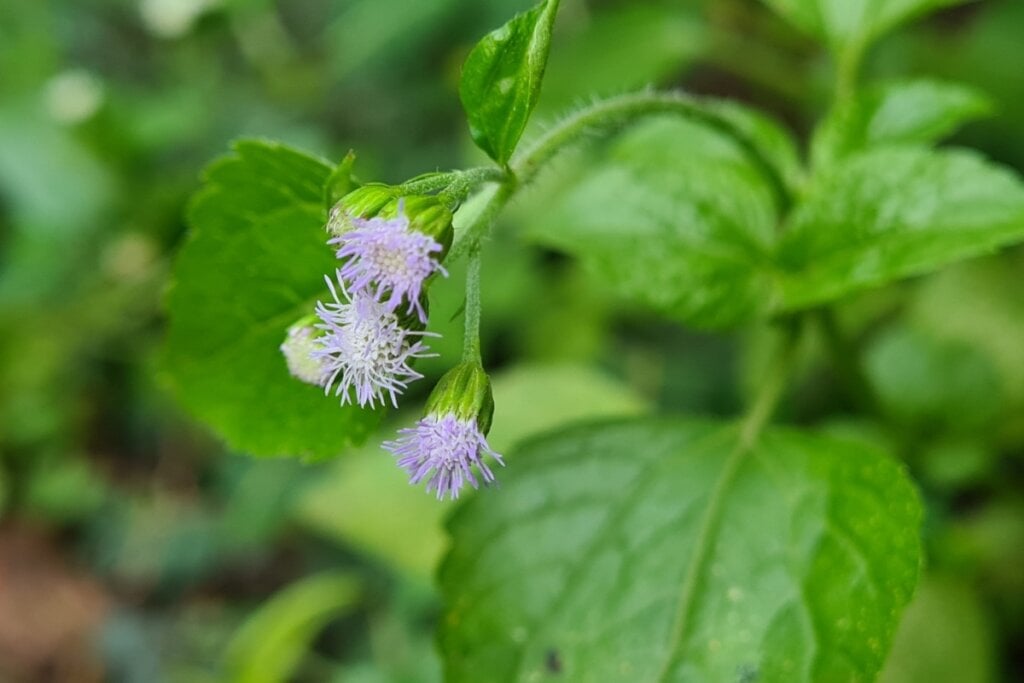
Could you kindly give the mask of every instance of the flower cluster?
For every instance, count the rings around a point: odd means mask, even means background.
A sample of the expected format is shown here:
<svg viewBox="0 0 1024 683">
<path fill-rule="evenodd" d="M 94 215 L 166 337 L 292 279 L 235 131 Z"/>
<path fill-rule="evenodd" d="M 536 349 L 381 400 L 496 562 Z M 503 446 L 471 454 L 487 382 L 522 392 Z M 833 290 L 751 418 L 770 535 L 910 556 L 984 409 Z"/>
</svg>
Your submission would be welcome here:
<svg viewBox="0 0 1024 683">
<path fill-rule="evenodd" d="M 412 368 L 413 360 L 429 356 L 422 329 L 428 320 L 425 304 L 427 282 L 437 273 L 448 274 L 440 264 L 451 242 L 451 212 L 432 197 L 393 198 L 390 187 L 367 186 L 347 195 L 332 211 L 327 229 L 335 235 L 328 242 L 341 262 L 335 273 L 337 285 L 326 276 L 332 300 L 317 302 L 315 324 L 294 325 L 281 348 L 292 376 L 339 396 L 342 406 L 352 402 L 369 409 L 388 402 L 397 407 L 398 397 L 412 381 L 423 377 Z"/>
<path fill-rule="evenodd" d="M 435 274 L 448 275 L 442 264 L 452 242 L 451 211 L 432 196 L 397 197 L 388 186 L 368 185 L 351 192 L 331 211 L 327 228 L 333 235 L 328 241 L 340 262 L 333 277 L 325 276 L 331 300 L 317 302 L 314 315 L 293 325 L 281 347 L 291 375 L 339 398 L 342 405 L 352 403 L 371 408 L 389 403 L 397 408 L 399 395 L 423 375 L 413 369 L 414 360 L 432 356 L 423 338 L 437 335 L 423 331 L 427 322 L 426 289 Z M 414 485 L 425 481 L 427 492 L 435 492 L 438 499 L 456 499 L 466 483 L 475 488 L 496 481 L 486 457 L 504 466 L 503 458 L 490 447 L 486 439 L 493 410 L 490 383 L 478 361 L 461 363 L 442 378 L 428 400 L 426 414 L 414 427 L 400 430 L 397 440 L 384 443 Z"/>
</svg>

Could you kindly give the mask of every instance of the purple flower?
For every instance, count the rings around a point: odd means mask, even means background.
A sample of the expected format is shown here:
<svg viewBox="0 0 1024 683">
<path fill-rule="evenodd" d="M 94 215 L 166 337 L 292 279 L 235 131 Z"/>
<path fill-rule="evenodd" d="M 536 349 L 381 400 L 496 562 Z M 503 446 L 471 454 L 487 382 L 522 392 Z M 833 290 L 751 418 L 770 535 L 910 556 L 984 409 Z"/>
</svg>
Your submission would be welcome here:
<svg viewBox="0 0 1024 683">
<path fill-rule="evenodd" d="M 352 218 L 353 229 L 331 240 L 329 244 L 337 246 L 336 257 L 347 260 L 340 270 L 341 277 L 350 282 L 354 292 L 371 292 L 374 297 L 384 303 L 388 312 L 394 312 L 404 299 L 408 299 L 409 313 L 416 312 L 422 322 L 426 323 L 427 317 L 420 301 L 424 283 L 435 272 L 447 273 L 436 256 L 444 250 L 443 245 L 430 236 L 410 228 L 409 219 L 400 205 L 397 217 L 388 219 L 377 217 L 369 219 Z"/>
<path fill-rule="evenodd" d="M 504 467 L 502 457 L 491 449 L 475 418 L 461 419 L 451 412 L 443 415 L 429 415 L 420 420 L 415 427 L 400 430 L 398 440 L 383 443 L 383 447 L 398 458 L 398 463 L 410 476 L 409 483 L 415 485 L 428 478 L 426 488 L 428 492 L 435 491 L 439 501 L 446 496 L 455 500 L 466 481 L 475 488 L 480 487 L 473 471 L 475 465 L 485 483 L 495 482 L 494 474 L 483 460 L 483 456 L 489 455 Z"/>
<path fill-rule="evenodd" d="M 410 367 L 414 359 L 432 356 L 427 346 L 417 337 L 436 336 L 403 328 L 394 313 L 387 310 L 386 306 L 372 297 L 356 292 L 350 298 L 338 272 L 339 283 L 345 302 L 340 298 L 330 278 L 326 279 L 334 301 L 327 303 L 317 302 L 316 312 L 321 322 L 315 326 L 324 334 L 316 340 L 317 348 L 311 354 L 313 359 L 323 361 L 325 368 L 324 393 L 330 393 L 333 387 L 335 396 L 341 396 L 342 406 L 353 400 L 349 389 L 354 389 L 355 401 L 361 406 L 384 404 L 386 394 L 397 408 L 397 395 L 406 389 L 409 382 L 423 377 Z"/>
</svg>

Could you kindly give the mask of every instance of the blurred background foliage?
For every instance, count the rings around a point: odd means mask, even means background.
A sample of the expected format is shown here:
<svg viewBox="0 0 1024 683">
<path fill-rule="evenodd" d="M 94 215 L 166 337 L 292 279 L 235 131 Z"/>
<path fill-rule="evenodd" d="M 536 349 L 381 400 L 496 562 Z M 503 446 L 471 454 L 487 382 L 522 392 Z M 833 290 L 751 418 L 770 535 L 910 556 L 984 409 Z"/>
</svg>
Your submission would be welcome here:
<svg viewBox="0 0 1024 683">
<path fill-rule="evenodd" d="M 183 209 L 203 166 L 241 135 L 281 139 L 335 160 L 355 147 L 361 177 L 394 182 L 424 171 L 476 163 L 456 95 L 459 65 L 475 39 L 529 4 L 522 0 L 55 0 L 0 3 L 0 681 L 243 681 L 421 682 L 441 679 L 431 633 L 438 606 L 430 581 L 445 543 L 442 521 L 448 508 L 407 484 L 375 442 L 332 462 L 256 461 L 228 452 L 182 414 L 162 390 L 157 360 L 163 322 L 161 299 L 170 260 L 184 234 Z M 872 420 L 844 418 L 860 409 L 842 368 L 812 344 L 788 418 L 882 439 L 908 461 L 928 506 L 926 577 L 899 633 L 884 683 L 964 683 L 1024 680 L 1024 252 L 1018 249 L 846 302 L 836 320 L 861 356 L 879 404 Z M 504 451 L 521 438 L 572 420 L 650 411 L 733 414 L 757 370 L 765 341 L 756 332 L 730 337 L 689 332 L 623 306 L 568 259 L 521 244 L 515 235 L 543 216 L 545 201 L 540 191 L 518 202 L 487 249 L 485 267 L 485 354 L 496 375 L 495 447 Z M 537 125 L 589 97 L 654 84 L 731 97 L 767 108 L 805 139 L 829 100 L 831 67 L 820 49 L 752 0 L 564 0 Z M 956 139 L 1024 172 L 1024 80 L 1020 59 L 1024 6 L 1019 0 L 986 0 L 940 13 L 883 41 L 865 67 L 870 78 L 925 75 L 967 82 L 986 90 L 998 107 L 991 119 L 971 125 Z M 461 298 L 459 273 L 435 287 L 436 321 L 456 315 Z M 461 340 L 457 319 L 425 371 L 434 378 L 455 358 Z M 385 430 L 412 419 L 412 412 L 390 416 Z"/>
</svg>

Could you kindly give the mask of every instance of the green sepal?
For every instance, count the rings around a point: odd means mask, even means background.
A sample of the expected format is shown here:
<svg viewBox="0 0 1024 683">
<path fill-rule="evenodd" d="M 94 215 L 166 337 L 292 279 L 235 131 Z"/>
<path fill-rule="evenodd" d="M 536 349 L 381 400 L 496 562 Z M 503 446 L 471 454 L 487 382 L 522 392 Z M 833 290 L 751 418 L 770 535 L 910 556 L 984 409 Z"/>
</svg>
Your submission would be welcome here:
<svg viewBox="0 0 1024 683">
<path fill-rule="evenodd" d="M 334 205 L 330 212 L 327 228 L 334 236 L 340 236 L 355 228 L 353 219 L 365 219 L 377 216 L 385 206 L 398 196 L 396 188 L 382 183 L 368 183 L 350 192 Z"/>
<path fill-rule="evenodd" d="M 426 408 L 426 415 L 439 415 L 454 414 L 459 420 L 470 420 L 475 419 L 482 434 L 486 435 L 490 430 L 494 409 L 493 395 L 489 378 L 481 366 L 475 362 L 462 362 L 445 374 L 435 387 L 427 401 Z"/>
<path fill-rule="evenodd" d="M 356 157 L 354 151 L 350 150 L 330 175 L 325 183 L 324 192 L 325 205 L 329 211 L 347 195 L 360 187 L 360 183 L 356 181 L 352 173 Z"/>
</svg>

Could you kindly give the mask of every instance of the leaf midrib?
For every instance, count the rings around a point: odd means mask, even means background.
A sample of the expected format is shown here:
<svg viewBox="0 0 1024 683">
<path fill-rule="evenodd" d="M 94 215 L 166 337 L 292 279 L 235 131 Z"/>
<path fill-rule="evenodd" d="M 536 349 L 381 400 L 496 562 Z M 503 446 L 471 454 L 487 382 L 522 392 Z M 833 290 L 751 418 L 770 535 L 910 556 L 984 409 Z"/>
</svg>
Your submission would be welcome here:
<svg viewBox="0 0 1024 683">
<path fill-rule="evenodd" d="M 756 442 L 756 435 L 746 439 L 742 433 L 736 444 L 730 453 L 713 489 L 701 521 L 693 553 L 683 580 L 664 662 L 653 680 L 659 683 L 664 682 L 678 658 L 680 649 L 685 637 L 690 615 L 696 602 L 696 592 L 707 565 L 709 556 L 716 544 L 715 533 L 720 523 L 728 492 L 745 458 Z"/>
</svg>

